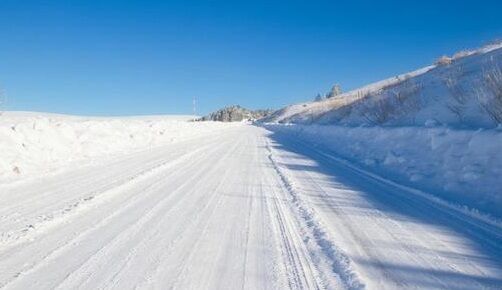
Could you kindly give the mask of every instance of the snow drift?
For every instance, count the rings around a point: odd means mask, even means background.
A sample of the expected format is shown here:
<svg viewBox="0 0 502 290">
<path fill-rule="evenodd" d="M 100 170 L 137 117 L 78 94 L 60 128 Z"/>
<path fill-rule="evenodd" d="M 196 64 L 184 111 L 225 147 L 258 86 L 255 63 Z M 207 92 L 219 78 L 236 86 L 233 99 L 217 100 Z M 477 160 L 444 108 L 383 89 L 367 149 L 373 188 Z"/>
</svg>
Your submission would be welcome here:
<svg viewBox="0 0 502 290">
<path fill-rule="evenodd" d="M 229 126 L 211 122 L 186 122 L 192 117 L 188 116 L 156 116 L 134 117 L 81 117 L 52 114 L 23 112 L 5 112 L 0 117 L 0 181 L 12 180 L 55 170 L 74 162 L 94 159 L 123 154 L 137 150 L 142 150 L 206 134 L 210 134 Z"/>
</svg>

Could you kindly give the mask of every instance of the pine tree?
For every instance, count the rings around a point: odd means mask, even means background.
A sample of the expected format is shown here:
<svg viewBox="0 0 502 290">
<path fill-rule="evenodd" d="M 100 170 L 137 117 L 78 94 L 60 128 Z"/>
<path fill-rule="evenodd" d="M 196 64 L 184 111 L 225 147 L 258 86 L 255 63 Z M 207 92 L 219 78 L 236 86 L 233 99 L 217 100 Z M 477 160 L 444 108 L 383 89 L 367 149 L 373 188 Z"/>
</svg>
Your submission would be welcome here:
<svg viewBox="0 0 502 290">
<path fill-rule="evenodd" d="M 332 98 L 341 94 L 342 93 L 341 88 L 339 84 L 335 84 L 332 88 L 330 92 L 327 94 L 327 98 Z"/>
</svg>

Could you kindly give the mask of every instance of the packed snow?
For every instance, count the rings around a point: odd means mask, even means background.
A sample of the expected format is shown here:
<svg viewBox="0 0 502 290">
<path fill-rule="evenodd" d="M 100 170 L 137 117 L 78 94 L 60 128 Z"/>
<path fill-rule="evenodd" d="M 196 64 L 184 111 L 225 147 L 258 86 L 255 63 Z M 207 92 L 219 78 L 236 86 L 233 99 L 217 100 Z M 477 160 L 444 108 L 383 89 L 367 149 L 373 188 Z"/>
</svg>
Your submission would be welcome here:
<svg viewBox="0 0 502 290">
<path fill-rule="evenodd" d="M 502 231 L 500 227 L 450 207 L 368 173 L 329 154 L 328 148 L 302 141 L 292 134 L 281 134 L 244 123 L 230 124 L 216 123 L 179 125 L 185 127 L 183 140 L 105 158 L 101 154 L 89 158 L 100 161 L 84 166 L 73 162 L 57 173 L 13 182 L 0 181 L 0 288 L 5 289 L 354 289 L 498 289 L 502 282 Z M 116 120 L 111 122 L 127 123 L 131 120 Z M 70 125 L 77 121 L 64 118 Z"/>
</svg>

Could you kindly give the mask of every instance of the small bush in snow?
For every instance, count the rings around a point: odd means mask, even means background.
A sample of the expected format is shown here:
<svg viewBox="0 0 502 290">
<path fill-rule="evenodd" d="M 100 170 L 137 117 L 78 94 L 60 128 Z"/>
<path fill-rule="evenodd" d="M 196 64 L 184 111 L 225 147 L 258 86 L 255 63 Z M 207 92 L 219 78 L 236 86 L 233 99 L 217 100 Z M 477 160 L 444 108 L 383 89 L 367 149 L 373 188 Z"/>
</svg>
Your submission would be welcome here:
<svg viewBox="0 0 502 290">
<path fill-rule="evenodd" d="M 484 110 L 488 114 L 492 120 L 498 124 L 502 124 L 502 71 L 498 65 L 494 65 L 489 69 L 484 72 L 483 78 L 483 82 L 485 86 L 486 90 L 478 90 L 477 94 L 480 105 Z"/>
<path fill-rule="evenodd" d="M 409 80 L 404 82 L 400 85 L 383 94 L 366 97 L 366 101 L 362 102 L 362 107 L 361 112 L 363 117 L 370 123 L 376 125 L 380 125 L 400 116 L 403 116 L 419 110 L 421 105 L 419 95 L 423 85 Z"/>
<path fill-rule="evenodd" d="M 452 56 L 452 60 L 456 60 L 470 55 L 472 54 L 472 52 L 467 50 L 463 50 L 458 52 L 457 52 Z"/>
<path fill-rule="evenodd" d="M 450 92 L 451 97 L 446 105 L 451 112 L 456 116 L 458 120 L 462 122 L 464 119 L 464 113 L 467 107 L 468 97 L 468 93 L 461 85 L 458 81 L 463 74 L 463 69 L 460 65 L 450 71 L 444 80 L 445 85 Z"/>
<path fill-rule="evenodd" d="M 444 56 L 440 57 L 440 58 L 436 60 L 434 64 L 439 65 L 437 66 L 450 65 L 453 61 L 453 59 L 451 57 L 445 56 Z"/>
<path fill-rule="evenodd" d="M 485 46 L 497 45 L 502 44 L 502 39 L 497 39 L 499 38 L 495 39 L 494 39 L 488 42 L 487 42 Z"/>
<path fill-rule="evenodd" d="M 371 103 L 364 107 L 363 112 L 363 116 L 371 123 L 375 125 L 383 124 L 389 120 L 391 116 L 393 110 L 393 106 L 390 99 L 384 97 L 378 96 L 377 99 L 373 100 Z"/>
</svg>

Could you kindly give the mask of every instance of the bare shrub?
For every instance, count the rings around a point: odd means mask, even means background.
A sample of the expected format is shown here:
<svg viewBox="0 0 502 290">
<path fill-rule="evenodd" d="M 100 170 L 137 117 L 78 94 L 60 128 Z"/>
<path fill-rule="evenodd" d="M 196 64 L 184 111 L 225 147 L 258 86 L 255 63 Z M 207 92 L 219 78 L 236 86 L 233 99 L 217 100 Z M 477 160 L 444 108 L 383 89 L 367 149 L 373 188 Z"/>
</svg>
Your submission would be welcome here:
<svg viewBox="0 0 502 290">
<path fill-rule="evenodd" d="M 417 110 L 420 108 L 420 104 L 419 100 L 417 96 L 422 88 L 423 88 L 423 84 L 412 81 L 407 81 L 403 83 L 402 88 L 398 90 L 393 92 L 395 98 L 399 107 L 406 112 Z"/>
<path fill-rule="evenodd" d="M 452 60 L 455 60 L 471 55 L 473 52 L 467 50 L 463 50 L 458 52 L 457 52 L 452 56 Z"/>
<path fill-rule="evenodd" d="M 443 56 L 442 56 L 435 61 L 434 64 L 440 66 L 448 65 L 452 64 L 453 60 L 452 58 L 445 55 Z"/>
<path fill-rule="evenodd" d="M 333 120 L 335 120 L 338 122 L 350 116 L 354 107 L 355 107 L 353 103 L 347 105 L 345 104 L 344 104 L 337 108 L 334 112 L 330 114 L 330 118 Z M 330 112 L 326 112 L 325 115 L 328 115 L 329 113 Z"/>
<path fill-rule="evenodd" d="M 363 117 L 370 123 L 376 125 L 381 125 L 395 118 L 409 114 L 420 109 L 420 98 L 417 96 L 424 85 L 408 80 L 391 90 L 388 90 L 381 95 L 366 97 L 366 101 L 363 101 L 361 112 Z"/>
<path fill-rule="evenodd" d="M 483 83 L 486 90 L 478 90 L 477 93 L 478 100 L 481 107 L 490 117 L 495 123 L 502 124 L 502 71 L 498 65 L 491 65 L 489 69 L 485 70 L 483 74 Z"/>
<path fill-rule="evenodd" d="M 463 121 L 464 117 L 464 111 L 466 110 L 468 99 L 468 92 L 463 88 L 459 82 L 460 77 L 463 75 L 463 67 L 459 66 L 455 70 L 451 70 L 445 77 L 443 81 L 448 90 L 450 91 L 451 99 L 448 101 L 447 106 L 452 113 L 456 115 L 459 121 Z"/>
<path fill-rule="evenodd" d="M 357 91 L 355 98 L 356 100 L 366 98 L 371 94 L 367 91 Z"/>
<path fill-rule="evenodd" d="M 363 115 L 370 123 L 375 124 L 382 124 L 388 121 L 390 118 L 394 108 L 391 102 L 388 98 L 379 98 L 372 102 L 371 106 L 366 107 Z"/>
<path fill-rule="evenodd" d="M 498 45 L 502 43 L 502 38 L 497 38 L 495 39 L 494 39 L 490 41 L 488 41 L 485 45 L 485 46 Z"/>
<path fill-rule="evenodd" d="M 411 80 L 413 76 L 409 73 L 402 75 L 400 75 L 395 77 L 395 80 L 383 85 L 380 89 L 380 91 L 383 91 L 391 89 L 399 86 L 407 81 Z"/>
</svg>

